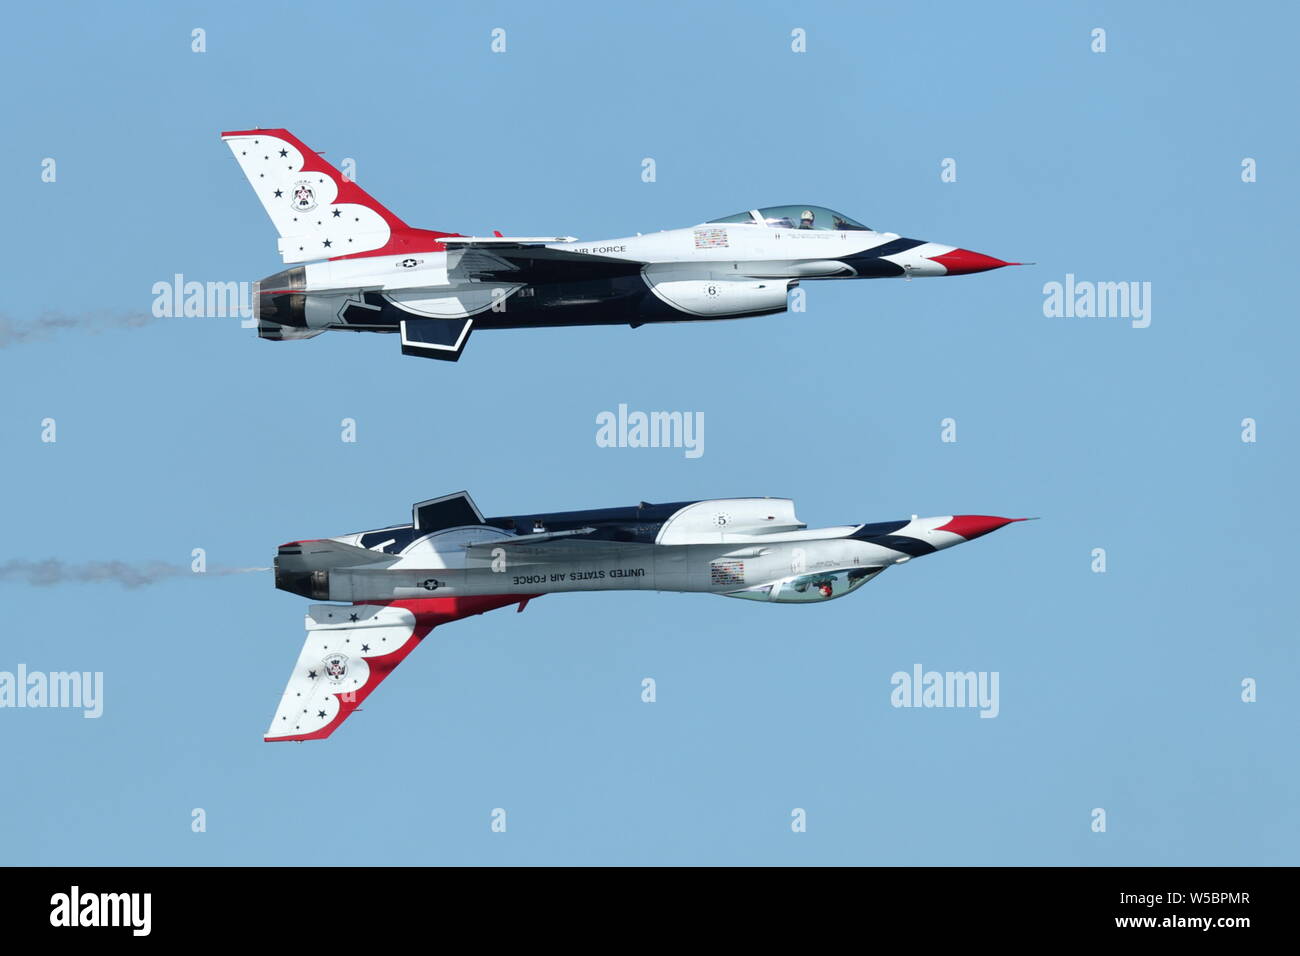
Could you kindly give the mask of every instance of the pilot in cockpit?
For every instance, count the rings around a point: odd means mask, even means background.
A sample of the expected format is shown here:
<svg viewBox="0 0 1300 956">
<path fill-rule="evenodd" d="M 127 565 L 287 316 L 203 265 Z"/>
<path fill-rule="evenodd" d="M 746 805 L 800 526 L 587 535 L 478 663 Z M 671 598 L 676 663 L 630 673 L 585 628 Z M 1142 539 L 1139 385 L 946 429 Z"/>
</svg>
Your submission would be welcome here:
<svg viewBox="0 0 1300 956">
<path fill-rule="evenodd" d="M 814 213 L 810 210 L 804 210 L 801 216 L 800 221 L 799 229 L 806 229 L 810 230 L 814 228 Z"/>
</svg>

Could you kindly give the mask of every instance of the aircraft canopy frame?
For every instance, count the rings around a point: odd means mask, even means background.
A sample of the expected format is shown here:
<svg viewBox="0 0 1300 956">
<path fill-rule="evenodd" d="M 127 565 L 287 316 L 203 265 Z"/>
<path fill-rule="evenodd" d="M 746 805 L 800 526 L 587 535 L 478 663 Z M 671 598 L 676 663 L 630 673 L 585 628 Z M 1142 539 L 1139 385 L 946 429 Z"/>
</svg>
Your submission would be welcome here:
<svg viewBox="0 0 1300 956">
<path fill-rule="evenodd" d="M 710 224 L 756 225 L 774 229 L 808 229 L 822 231 L 874 231 L 869 227 L 844 214 L 828 208 L 809 204 L 792 204 L 754 209 L 707 221 Z"/>
</svg>

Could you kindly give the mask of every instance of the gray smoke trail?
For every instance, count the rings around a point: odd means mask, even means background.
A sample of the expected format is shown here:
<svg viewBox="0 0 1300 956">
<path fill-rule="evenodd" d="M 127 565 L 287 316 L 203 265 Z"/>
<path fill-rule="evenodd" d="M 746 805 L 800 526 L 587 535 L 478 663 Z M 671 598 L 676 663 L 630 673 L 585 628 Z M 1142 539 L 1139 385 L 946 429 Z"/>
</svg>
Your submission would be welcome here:
<svg viewBox="0 0 1300 956">
<path fill-rule="evenodd" d="M 48 310 L 35 320 L 17 320 L 5 315 L 0 315 L 0 348 L 49 339 L 59 332 L 70 331 L 97 334 L 104 331 L 140 328 L 155 321 L 155 317 L 149 312 L 112 312 L 105 309 L 74 314 Z"/>
<path fill-rule="evenodd" d="M 115 583 L 130 589 L 142 587 L 173 578 L 195 574 L 188 565 L 178 565 L 155 561 L 151 562 L 97 561 L 73 564 L 54 559 L 36 560 L 11 560 L 0 564 L 0 581 L 22 581 L 31 586 L 46 587 L 69 583 Z M 228 568 L 209 568 L 204 574 L 220 576 L 272 570 L 261 567 Z"/>
</svg>

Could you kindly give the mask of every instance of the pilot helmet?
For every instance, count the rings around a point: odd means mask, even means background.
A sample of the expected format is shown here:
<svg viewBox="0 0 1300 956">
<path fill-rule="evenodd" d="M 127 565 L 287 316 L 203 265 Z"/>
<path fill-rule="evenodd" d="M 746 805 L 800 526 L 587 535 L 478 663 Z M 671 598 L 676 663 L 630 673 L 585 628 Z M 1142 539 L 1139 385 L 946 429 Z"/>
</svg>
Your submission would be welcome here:
<svg viewBox="0 0 1300 956">
<path fill-rule="evenodd" d="M 814 221 L 814 213 L 810 210 L 804 210 L 800 217 L 802 221 L 806 221 L 810 222 Z"/>
</svg>

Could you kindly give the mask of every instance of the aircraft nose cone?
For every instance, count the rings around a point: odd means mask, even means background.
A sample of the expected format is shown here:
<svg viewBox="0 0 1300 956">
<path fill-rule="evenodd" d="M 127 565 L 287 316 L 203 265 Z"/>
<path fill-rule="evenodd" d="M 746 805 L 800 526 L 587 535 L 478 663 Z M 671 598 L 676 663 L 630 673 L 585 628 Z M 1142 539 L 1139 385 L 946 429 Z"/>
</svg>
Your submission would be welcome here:
<svg viewBox="0 0 1300 956">
<path fill-rule="evenodd" d="M 1027 520 L 1023 518 L 1008 518 L 995 516 L 977 515 L 956 515 L 948 523 L 935 530 L 946 531 L 959 535 L 968 541 L 1001 528 L 1010 523 Z"/>
<path fill-rule="evenodd" d="M 935 257 L 931 257 L 931 261 L 937 262 L 944 267 L 948 275 L 958 275 L 982 272 L 1007 266 L 1021 264 L 1009 262 L 968 250 L 959 248 Z"/>
</svg>

